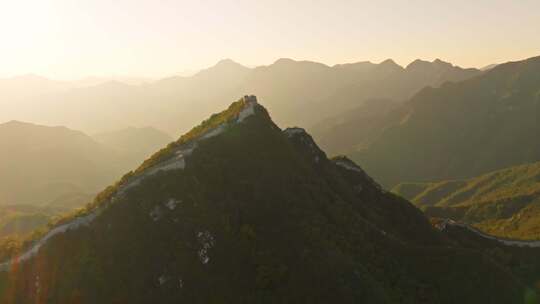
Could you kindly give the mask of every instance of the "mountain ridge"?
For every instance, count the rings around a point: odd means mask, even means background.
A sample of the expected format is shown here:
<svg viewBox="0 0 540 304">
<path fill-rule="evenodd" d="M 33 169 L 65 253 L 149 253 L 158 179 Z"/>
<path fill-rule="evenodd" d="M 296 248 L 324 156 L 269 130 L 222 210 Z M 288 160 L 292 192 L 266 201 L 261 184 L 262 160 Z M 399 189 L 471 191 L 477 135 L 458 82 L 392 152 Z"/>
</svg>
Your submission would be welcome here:
<svg viewBox="0 0 540 304">
<path fill-rule="evenodd" d="M 174 303 L 185 300 L 190 303 L 227 302 L 268 302 L 355 303 L 362 301 L 373 303 L 393 303 L 404 299 L 410 302 L 474 303 L 482 299 L 495 303 L 507 303 L 521 298 L 524 285 L 508 268 L 483 257 L 482 253 L 454 245 L 432 226 L 419 210 L 403 199 L 383 190 L 359 167 L 345 157 L 328 159 L 305 130 L 298 128 L 281 129 L 274 124 L 267 111 L 249 96 L 234 103 L 225 111 L 214 115 L 153 156 L 136 170 L 100 194 L 86 210 L 58 223 L 28 251 L 22 251 L 26 260 L 2 266 L 12 271 L 0 273 L 0 298 L 22 303 L 41 301 L 62 302 L 75 299 L 80 303 L 102 303 L 114 301 L 134 303 Z M 473 288 L 464 278 L 481 278 Z M 0 247 L 0 256 L 5 257 L 11 251 Z M 78 290 L 75 295 L 65 290 Z"/>
<path fill-rule="evenodd" d="M 447 83 L 437 88 L 426 87 L 396 110 L 383 117 L 384 132 L 366 149 L 350 153 L 351 159 L 363 164 L 364 168 L 377 180 L 389 188 L 400 182 L 426 182 L 453 179 L 463 179 L 511 166 L 538 161 L 540 146 L 534 138 L 540 127 L 538 123 L 538 85 L 540 81 L 540 57 L 534 57 L 527 60 L 502 64 L 475 77 L 470 78 L 461 82 Z M 399 155 L 393 151 L 400 151 Z"/>
<path fill-rule="evenodd" d="M 207 112 L 214 112 L 227 106 L 222 100 L 232 100 L 249 92 L 255 92 L 265 100 L 266 107 L 272 111 L 275 121 L 286 126 L 294 124 L 309 126 L 321 120 L 358 106 L 367 99 L 388 97 L 400 101 L 427 85 L 439 85 L 442 81 L 466 78 L 478 72 L 452 68 L 454 72 L 442 73 L 431 70 L 434 75 L 415 79 L 402 67 L 393 62 L 387 61 L 363 67 L 358 63 L 331 66 L 311 61 L 298 61 L 291 59 L 278 60 L 270 65 L 250 68 L 226 59 L 189 77 L 171 77 L 135 85 L 95 85 L 52 92 L 39 97 L 26 97 L 18 101 L 19 107 L 11 107 L 12 98 L 0 101 L 0 105 L 5 105 L 6 112 L 0 113 L 0 120 L 15 118 L 44 124 L 67 125 L 91 134 L 134 126 L 138 127 L 150 125 L 174 135 L 179 135 L 204 118 Z M 304 110 L 307 106 L 314 108 L 309 115 Z M 159 99 L 160 103 L 152 102 Z M 330 99 L 340 100 L 335 102 Z"/>
</svg>

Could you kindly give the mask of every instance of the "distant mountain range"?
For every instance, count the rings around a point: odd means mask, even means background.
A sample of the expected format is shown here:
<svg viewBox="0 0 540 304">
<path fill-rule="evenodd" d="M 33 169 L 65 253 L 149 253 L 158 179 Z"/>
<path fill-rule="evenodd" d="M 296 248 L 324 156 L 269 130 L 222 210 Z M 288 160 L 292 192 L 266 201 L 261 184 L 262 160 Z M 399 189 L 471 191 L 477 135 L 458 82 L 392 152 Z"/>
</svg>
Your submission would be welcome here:
<svg viewBox="0 0 540 304">
<path fill-rule="evenodd" d="M 14 205 L 21 204 L 62 206 L 69 208 L 81 206 L 103 187 L 116 179 L 129 168 L 141 162 L 148 157 L 150 151 L 171 141 L 168 136 L 156 130 L 148 129 L 130 129 L 119 132 L 99 135 L 99 142 L 81 132 L 62 127 L 49 127 L 16 121 L 0 124 L 0 142 L 3 146 L 0 150 L 0 205 Z"/>
<path fill-rule="evenodd" d="M 131 85 L 116 81 L 112 81 L 78 87 L 70 84 L 51 81 L 28 79 L 28 85 L 22 77 L 14 89 L 12 84 L 7 90 L 2 84 L 11 82 L 0 80 L 0 104 L 4 110 L 0 115 L 0 121 L 16 119 L 51 125 L 65 125 L 92 133 L 125 128 L 129 126 L 153 126 L 173 134 L 179 134 L 204 118 L 206 113 L 216 111 L 226 106 L 222 100 L 230 100 L 239 95 L 255 92 L 265 100 L 276 121 L 285 125 L 312 125 L 323 119 L 334 116 L 359 106 L 366 100 L 384 98 L 399 101 L 405 100 L 426 86 L 439 86 L 447 81 L 460 81 L 481 73 L 475 69 L 462 69 L 440 60 L 430 62 L 418 60 L 404 68 L 389 59 L 379 64 L 363 62 L 330 66 L 315 62 L 280 59 L 271 65 L 252 68 L 245 67 L 227 58 L 207 69 L 201 71 L 190 77 L 172 77 L 153 82 Z"/>
<path fill-rule="evenodd" d="M 173 138 L 167 134 L 152 127 L 144 127 L 140 128 L 130 127 L 124 129 L 96 134 L 91 137 L 101 144 L 113 149 L 117 153 L 121 154 L 125 161 L 131 161 L 130 168 L 139 165 L 141 161 L 149 157 L 154 152 L 168 143 L 172 142 Z"/>
<path fill-rule="evenodd" d="M 351 154 L 368 148 L 372 143 L 376 139 L 381 135 L 389 123 L 401 115 L 399 110 L 402 103 L 387 99 L 373 99 L 365 101 L 362 105 L 333 117 L 322 120 L 308 129 L 319 143 L 321 147 L 331 155 L 344 154 Z"/>
<path fill-rule="evenodd" d="M 477 236 L 458 227 L 434 229 L 421 212 L 404 199 L 385 191 L 358 166 L 346 157 L 328 158 L 305 130 L 298 128 L 281 129 L 274 124 L 266 110 L 250 95 L 216 114 L 155 154 L 136 169 L 98 195 L 85 210 L 59 221 L 34 239 L 21 244 L 0 244 L 0 300 L 9 303 L 71 302 L 85 303 L 400 303 L 520 303 L 528 289 L 537 279 L 532 275 L 538 264 L 538 250 L 507 246 L 489 240 L 469 241 Z"/>
<path fill-rule="evenodd" d="M 373 123 L 359 119 L 350 125 L 377 128 L 374 138 L 357 138 L 356 142 L 362 143 L 368 141 L 367 145 L 361 146 L 361 150 L 349 153 L 352 158 L 359 163 L 378 181 L 389 187 L 402 182 L 427 182 L 469 178 L 495 170 L 517 165 L 531 163 L 540 160 L 540 118 L 540 56 L 521 61 L 502 64 L 480 75 L 461 82 L 447 83 L 438 88 L 424 88 L 408 101 L 393 109 L 384 106 L 379 112 L 372 111 L 376 117 L 368 117 Z M 349 137 L 349 143 L 354 143 L 351 137 L 352 128 L 343 134 Z M 337 137 L 337 133 L 329 133 Z"/>
<path fill-rule="evenodd" d="M 505 237 L 528 239 L 538 239 L 540 232 L 540 163 L 535 163 L 510 168 L 497 171 L 467 180 L 457 180 L 428 183 L 403 183 L 395 187 L 393 191 L 408 199 L 423 210 L 429 216 L 444 218 L 449 218 L 472 224 L 489 233 Z"/>
<path fill-rule="evenodd" d="M 311 125 L 318 122 L 322 119 L 342 115 L 347 115 L 346 112 L 362 106 L 365 101 L 375 99 L 392 100 L 396 102 L 402 102 L 407 100 L 420 90 L 426 87 L 438 87 L 444 83 L 461 81 L 479 75 L 481 71 L 474 69 L 463 69 L 446 62 L 437 59 L 432 62 L 416 60 L 404 68 L 398 65 L 393 60 L 387 60 L 379 64 L 364 63 L 336 66 L 345 72 L 350 70 L 357 71 L 354 82 L 339 88 L 315 104 L 315 108 L 326 115 L 317 117 L 313 119 L 306 118 L 303 122 Z"/>
<path fill-rule="evenodd" d="M 64 92 L 71 89 L 95 86 L 105 83 L 115 81 L 131 85 L 138 85 L 151 82 L 153 81 L 150 79 L 134 77 L 87 77 L 83 79 L 70 81 L 63 81 L 53 80 L 40 76 L 31 74 L 30 74 L 6 78 L 0 78 L 0 93 L 4 102 L 19 102 L 19 101 L 29 97 L 38 98 L 48 94 Z"/>
</svg>

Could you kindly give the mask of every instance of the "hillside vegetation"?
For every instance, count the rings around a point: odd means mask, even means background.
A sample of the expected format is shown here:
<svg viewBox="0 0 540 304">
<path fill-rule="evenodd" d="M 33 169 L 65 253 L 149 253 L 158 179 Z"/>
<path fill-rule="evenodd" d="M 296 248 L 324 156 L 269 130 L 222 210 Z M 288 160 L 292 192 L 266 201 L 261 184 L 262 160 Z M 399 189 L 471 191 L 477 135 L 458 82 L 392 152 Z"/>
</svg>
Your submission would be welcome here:
<svg viewBox="0 0 540 304">
<path fill-rule="evenodd" d="M 248 98 L 233 104 L 228 110 L 215 115 L 151 158 L 136 170 L 98 196 L 86 211 L 60 222 L 46 233 L 53 236 L 30 243 L 5 242 L 0 249 L 0 256 L 5 257 L 29 250 L 33 244 L 41 244 L 35 253 L 15 263 L 0 264 L 11 272 L 0 272 L 0 299 L 7 303 L 179 303 L 480 303 L 521 303 L 524 293 L 532 288 L 533 280 L 518 271 L 513 255 L 504 260 L 479 249 L 461 245 L 434 229 L 424 215 L 407 201 L 382 189 L 357 165 L 345 157 L 328 159 L 309 134 L 300 128 L 280 129 L 271 120 L 266 110 Z"/>
<path fill-rule="evenodd" d="M 530 239 L 540 239 L 540 169 L 540 162 L 532 164 L 513 167 L 497 171 L 467 180 L 459 180 L 430 183 L 406 183 L 400 184 L 393 189 L 394 192 L 410 200 L 416 205 L 424 210 L 426 214 L 430 216 L 450 218 L 473 224 L 479 228 L 489 233 L 506 237 Z"/>
</svg>

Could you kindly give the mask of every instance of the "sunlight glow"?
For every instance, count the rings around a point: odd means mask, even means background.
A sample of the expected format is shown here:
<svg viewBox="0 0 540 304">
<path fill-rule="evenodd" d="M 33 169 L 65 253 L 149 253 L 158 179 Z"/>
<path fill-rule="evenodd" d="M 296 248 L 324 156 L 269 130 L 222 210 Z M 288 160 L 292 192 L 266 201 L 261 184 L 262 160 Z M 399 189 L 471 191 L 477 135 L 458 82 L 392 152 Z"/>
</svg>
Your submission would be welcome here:
<svg viewBox="0 0 540 304">
<path fill-rule="evenodd" d="M 517 2 L 480 0 L 473 2 L 461 0 L 450 3 L 420 0 L 414 5 L 404 0 L 388 1 L 315 1 L 300 0 L 293 3 L 283 0 L 254 2 L 245 0 L 169 1 L 42 0 L 38 1 L 20 0 L 16 1 L 0 0 L 0 77 L 32 73 L 59 79 L 89 76 L 124 75 L 163 77 L 209 66 L 224 58 L 232 58 L 243 64 L 251 66 L 271 63 L 281 57 L 317 61 L 329 64 L 368 60 L 378 62 L 391 57 L 403 66 L 418 58 L 429 60 L 440 58 L 462 66 L 476 67 L 534 56 L 540 48 L 540 40 L 534 38 L 540 25 L 540 2 L 526 0 Z"/>
</svg>

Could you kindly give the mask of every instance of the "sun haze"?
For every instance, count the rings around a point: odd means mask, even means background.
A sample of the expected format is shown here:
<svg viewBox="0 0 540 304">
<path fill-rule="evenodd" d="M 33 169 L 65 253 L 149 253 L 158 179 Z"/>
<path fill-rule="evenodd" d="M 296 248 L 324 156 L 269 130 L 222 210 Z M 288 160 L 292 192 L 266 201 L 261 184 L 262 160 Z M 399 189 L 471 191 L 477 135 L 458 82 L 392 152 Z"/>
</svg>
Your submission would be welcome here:
<svg viewBox="0 0 540 304">
<path fill-rule="evenodd" d="M 151 77 L 162 77 L 208 66 L 223 58 L 229 57 L 247 65 L 269 64 L 281 56 L 318 61 L 328 64 L 366 60 L 379 61 L 390 58 L 403 65 L 419 57 L 430 60 L 441 58 L 461 66 L 476 67 L 534 56 L 540 48 L 540 40 L 535 38 L 540 27 L 540 2 L 532 0 L 515 1 L 489 0 L 470 1 L 460 0 L 448 2 L 420 0 L 412 1 L 327 1 L 285 1 L 281 0 L 263 1 L 232 0 L 224 1 L 151 1 L 55 0 L 23 1 L 2 1 L 0 5 L 0 77 L 32 73 L 59 79 L 70 79 L 93 75 L 133 75 Z"/>
</svg>

